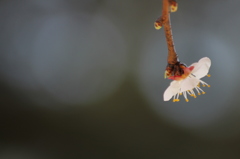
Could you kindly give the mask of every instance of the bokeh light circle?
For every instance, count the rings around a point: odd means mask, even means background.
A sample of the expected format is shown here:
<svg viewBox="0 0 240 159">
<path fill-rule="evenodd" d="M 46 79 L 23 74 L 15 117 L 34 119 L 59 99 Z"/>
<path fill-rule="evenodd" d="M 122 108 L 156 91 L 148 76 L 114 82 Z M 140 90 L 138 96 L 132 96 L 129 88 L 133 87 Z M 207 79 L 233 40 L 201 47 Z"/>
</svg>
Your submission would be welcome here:
<svg viewBox="0 0 240 159">
<path fill-rule="evenodd" d="M 115 26 L 109 21 L 102 16 L 98 15 L 90 19 L 83 20 L 71 17 L 71 15 L 56 15 L 48 18 L 45 22 L 36 39 L 34 49 L 33 66 L 36 77 L 45 89 L 54 97 L 58 100 L 67 103 L 80 103 L 84 104 L 93 102 L 109 95 L 117 88 L 126 75 L 127 61 L 126 49 L 123 38 Z"/>
</svg>

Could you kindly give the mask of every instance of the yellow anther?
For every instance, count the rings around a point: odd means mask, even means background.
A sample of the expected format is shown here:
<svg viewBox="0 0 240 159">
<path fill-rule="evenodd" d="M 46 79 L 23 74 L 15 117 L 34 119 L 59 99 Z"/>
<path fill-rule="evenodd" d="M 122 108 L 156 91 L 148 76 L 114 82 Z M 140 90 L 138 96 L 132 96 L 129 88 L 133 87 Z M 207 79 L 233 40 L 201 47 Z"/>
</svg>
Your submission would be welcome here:
<svg viewBox="0 0 240 159">
<path fill-rule="evenodd" d="M 207 85 L 207 87 L 212 87 L 209 85 Z"/>
<path fill-rule="evenodd" d="M 182 95 L 182 93 L 179 93 L 179 95 Z"/>
<path fill-rule="evenodd" d="M 209 75 L 208 73 L 207 77 L 211 77 L 210 73 Z"/>
<path fill-rule="evenodd" d="M 176 1 L 172 1 L 170 2 L 171 4 L 170 3 L 171 8 L 170 6 L 171 12 L 176 12 L 178 8 L 178 5 Z"/>
<path fill-rule="evenodd" d="M 206 85 L 201 85 L 204 87 L 206 87 Z"/>
<path fill-rule="evenodd" d="M 194 94 L 194 98 L 197 98 L 196 94 L 195 96 Z"/>
<path fill-rule="evenodd" d="M 198 84 L 197 87 L 200 87 L 200 84 Z"/>
<path fill-rule="evenodd" d="M 186 102 L 190 102 L 188 101 L 190 100 L 186 99 L 185 98 Z"/>
<path fill-rule="evenodd" d="M 173 102 L 179 102 L 181 100 L 177 99 L 173 99 Z"/>
<path fill-rule="evenodd" d="M 162 24 L 159 22 L 155 22 L 154 25 L 155 29 L 158 30 L 162 28 Z"/>
<path fill-rule="evenodd" d="M 207 92 L 202 92 L 202 94 L 205 94 Z"/>
<path fill-rule="evenodd" d="M 200 91 L 198 94 L 199 95 L 201 95 Z"/>
<path fill-rule="evenodd" d="M 194 97 L 194 94 L 189 95 L 193 97 Z"/>
</svg>

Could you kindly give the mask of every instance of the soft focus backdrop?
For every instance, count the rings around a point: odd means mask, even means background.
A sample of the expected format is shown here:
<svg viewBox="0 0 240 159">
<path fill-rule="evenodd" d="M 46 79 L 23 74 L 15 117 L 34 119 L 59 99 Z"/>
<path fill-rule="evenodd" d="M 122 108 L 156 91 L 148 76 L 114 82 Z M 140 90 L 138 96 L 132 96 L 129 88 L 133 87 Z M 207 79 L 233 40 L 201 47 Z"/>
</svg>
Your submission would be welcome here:
<svg viewBox="0 0 240 159">
<path fill-rule="evenodd" d="M 197 99 L 190 98 L 190 102 L 186 103 L 183 99 L 179 103 L 163 102 L 163 93 L 171 81 L 164 78 L 167 54 L 167 47 L 163 30 L 156 31 L 153 26 L 154 21 L 161 15 L 162 5 L 162 0 L 141 1 L 137 0 L 27 0 L 0 0 L 0 124 L 0 159 L 72 159 L 76 158 L 87 159 L 171 159 L 179 158 L 190 159 L 210 159 L 214 158 L 223 159 L 229 158 L 234 159 L 240 159 L 240 106 L 238 101 L 240 90 L 238 82 L 240 75 L 238 70 L 240 55 L 240 19 L 239 0 L 231 0 L 227 1 L 219 0 L 179 0 L 179 10 L 171 15 L 172 25 L 176 49 L 181 61 L 189 65 L 206 56 L 212 60 L 212 66 L 210 70 L 211 78 L 205 77 L 203 80 L 210 84 L 212 88 L 205 88 L 206 94 L 197 97 Z"/>
</svg>

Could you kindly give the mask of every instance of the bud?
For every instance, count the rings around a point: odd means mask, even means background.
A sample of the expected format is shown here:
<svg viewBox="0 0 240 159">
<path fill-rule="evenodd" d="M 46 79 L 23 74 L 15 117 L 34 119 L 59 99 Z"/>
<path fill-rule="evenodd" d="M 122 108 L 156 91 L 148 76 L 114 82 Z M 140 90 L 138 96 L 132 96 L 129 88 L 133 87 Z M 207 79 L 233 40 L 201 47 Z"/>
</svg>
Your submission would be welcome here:
<svg viewBox="0 0 240 159">
<path fill-rule="evenodd" d="M 178 3 L 174 0 L 170 0 L 169 4 L 170 2 L 170 8 L 171 12 L 176 12 L 178 8 Z"/>
<path fill-rule="evenodd" d="M 157 20 L 154 24 L 155 29 L 158 30 L 162 28 L 162 23 L 158 21 Z"/>
</svg>

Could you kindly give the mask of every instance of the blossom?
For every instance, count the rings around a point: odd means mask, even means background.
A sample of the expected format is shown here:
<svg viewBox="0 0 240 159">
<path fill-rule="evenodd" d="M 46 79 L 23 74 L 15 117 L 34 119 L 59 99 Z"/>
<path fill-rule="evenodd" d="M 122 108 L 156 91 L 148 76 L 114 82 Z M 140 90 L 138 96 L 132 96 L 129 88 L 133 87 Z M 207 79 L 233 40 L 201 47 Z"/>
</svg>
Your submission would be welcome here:
<svg viewBox="0 0 240 159">
<path fill-rule="evenodd" d="M 189 101 L 188 96 L 189 95 L 195 98 L 196 98 L 197 93 L 198 95 L 205 94 L 205 93 L 200 87 L 200 83 L 203 87 L 207 86 L 210 87 L 210 85 L 200 79 L 206 76 L 210 77 L 210 75 L 208 75 L 209 69 L 211 65 L 211 60 L 207 57 L 201 58 L 198 62 L 194 63 L 188 67 L 182 65 L 183 69 L 182 67 L 184 73 L 181 75 L 173 75 L 168 78 L 173 80 L 170 84 L 170 85 L 165 91 L 163 97 L 164 97 L 164 101 L 169 101 L 173 96 L 173 102 L 177 102 L 181 100 L 179 100 L 179 95 L 183 95 L 185 99 L 187 102 Z"/>
</svg>

